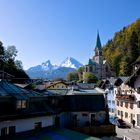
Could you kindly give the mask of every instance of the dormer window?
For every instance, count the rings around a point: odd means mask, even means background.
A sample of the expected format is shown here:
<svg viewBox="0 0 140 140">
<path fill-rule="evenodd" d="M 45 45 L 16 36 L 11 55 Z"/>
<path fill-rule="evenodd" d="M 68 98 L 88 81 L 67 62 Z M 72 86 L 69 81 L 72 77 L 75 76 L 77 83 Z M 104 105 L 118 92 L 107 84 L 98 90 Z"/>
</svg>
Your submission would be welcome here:
<svg viewBox="0 0 140 140">
<path fill-rule="evenodd" d="M 17 100 L 17 104 L 16 105 L 17 109 L 25 109 L 27 106 L 27 101 L 25 100 Z"/>
</svg>

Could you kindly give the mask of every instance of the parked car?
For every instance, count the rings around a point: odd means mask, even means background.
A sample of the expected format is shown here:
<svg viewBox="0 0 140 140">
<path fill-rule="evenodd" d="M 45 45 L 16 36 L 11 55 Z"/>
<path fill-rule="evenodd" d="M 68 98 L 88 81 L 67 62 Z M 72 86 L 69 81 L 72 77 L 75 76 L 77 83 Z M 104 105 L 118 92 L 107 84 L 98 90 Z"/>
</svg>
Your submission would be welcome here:
<svg viewBox="0 0 140 140">
<path fill-rule="evenodd" d="M 119 127 L 117 128 L 131 128 L 131 125 L 127 124 L 124 120 L 117 118 L 119 117 L 113 117 L 115 118 L 110 118 L 110 122 L 115 125 Z"/>
</svg>

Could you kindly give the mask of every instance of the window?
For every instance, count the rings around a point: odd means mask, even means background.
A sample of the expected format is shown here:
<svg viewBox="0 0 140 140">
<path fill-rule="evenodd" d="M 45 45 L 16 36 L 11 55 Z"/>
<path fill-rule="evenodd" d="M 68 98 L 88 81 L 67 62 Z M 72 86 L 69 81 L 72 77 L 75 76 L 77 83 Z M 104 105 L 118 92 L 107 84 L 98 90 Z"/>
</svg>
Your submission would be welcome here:
<svg viewBox="0 0 140 140">
<path fill-rule="evenodd" d="M 114 113 L 114 109 L 112 107 L 112 113 Z"/>
<path fill-rule="evenodd" d="M 17 109 L 20 109 L 22 106 L 22 102 L 23 101 L 19 100 L 17 102 Z"/>
<path fill-rule="evenodd" d="M 118 109 L 118 115 L 120 115 L 120 111 Z"/>
<path fill-rule="evenodd" d="M 121 113 L 121 117 L 123 117 L 123 111 L 119 112 Z"/>
<path fill-rule="evenodd" d="M 17 103 L 17 109 L 23 109 L 27 107 L 27 101 L 25 100 L 18 100 Z"/>
<path fill-rule="evenodd" d="M 130 103 L 130 108 L 133 109 L 133 103 Z"/>
<path fill-rule="evenodd" d="M 15 134 L 16 127 L 15 126 L 11 126 L 9 127 L 5 127 L 1 129 L 1 136 L 10 135 Z"/>
<path fill-rule="evenodd" d="M 115 101 L 112 101 L 112 104 L 115 105 Z"/>
<path fill-rule="evenodd" d="M 121 100 L 121 105 L 119 106 L 123 107 L 123 102 Z"/>
<path fill-rule="evenodd" d="M 117 101 L 117 106 L 119 106 L 119 101 Z"/>
<path fill-rule="evenodd" d="M 128 114 L 129 113 L 125 112 L 125 118 L 128 118 Z"/>
<path fill-rule="evenodd" d="M 108 100 L 108 103 L 111 103 L 111 100 Z"/>
<path fill-rule="evenodd" d="M 140 108 L 140 101 L 137 102 L 137 107 Z"/>
<path fill-rule="evenodd" d="M 128 102 L 125 102 L 125 107 L 128 108 Z"/>
<path fill-rule="evenodd" d="M 8 129 L 5 127 L 1 129 L 1 136 L 4 136 L 9 134 Z"/>
<path fill-rule="evenodd" d="M 35 130 L 36 129 L 38 129 L 42 128 L 42 122 L 36 122 L 34 125 Z"/>
</svg>

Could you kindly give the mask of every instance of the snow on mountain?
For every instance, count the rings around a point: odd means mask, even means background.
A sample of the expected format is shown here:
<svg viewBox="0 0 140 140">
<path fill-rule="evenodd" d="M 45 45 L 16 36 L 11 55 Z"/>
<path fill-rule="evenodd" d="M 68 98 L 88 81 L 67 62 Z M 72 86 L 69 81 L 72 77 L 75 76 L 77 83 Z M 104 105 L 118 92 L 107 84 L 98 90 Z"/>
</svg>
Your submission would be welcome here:
<svg viewBox="0 0 140 140">
<path fill-rule="evenodd" d="M 35 66 L 28 69 L 26 72 L 31 78 L 43 78 L 54 79 L 60 77 L 58 78 L 62 78 L 66 79 L 66 75 L 70 72 L 73 72 L 80 67 L 82 66 L 84 66 L 75 59 L 71 57 L 67 57 L 60 65 L 61 66 L 53 65 L 51 64 L 50 60 L 48 60 L 45 62 L 44 62 L 40 65 Z"/>
<path fill-rule="evenodd" d="M 56 65 L 52 65 L 50 61 L 50 60 L 45 61 L 47 62 L 42 63 L 42 68 L 46 71 L 57 69 L 59 67 Z"/>
<path fill-rule="evenodd" d="M 67 67 L 77 69 L 81 67 L 82 66 L 84 66 L 82 64 L 75 59 L 71 57 L 67 57 L 60 65 L 60 67 Z"/>
</svg>

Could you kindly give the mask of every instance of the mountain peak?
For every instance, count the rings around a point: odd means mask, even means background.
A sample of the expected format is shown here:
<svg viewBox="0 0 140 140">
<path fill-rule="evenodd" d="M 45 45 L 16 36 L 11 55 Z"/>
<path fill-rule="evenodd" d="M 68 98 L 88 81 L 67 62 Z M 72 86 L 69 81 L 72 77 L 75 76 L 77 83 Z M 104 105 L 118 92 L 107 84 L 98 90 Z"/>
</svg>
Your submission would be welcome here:
<svg viewBox="0 0 140 140">
<path fill-rule="evenodd" d="M 77 61 L 77 60 L 72 57 L 68 57 L 59 65 L 62 67 L 68 67 L 72 68 L 77 69 L 82 66 L 84 66 L 82 64 Z"/>
<path fill-rule="evenodd" d="M 47 60 L 47 61 L 42 63 L 42 66 L 52 66 L 51 62 L 49 61 L 51 60 Z"/>
</svg>

